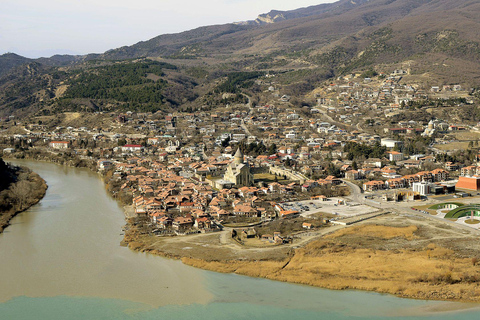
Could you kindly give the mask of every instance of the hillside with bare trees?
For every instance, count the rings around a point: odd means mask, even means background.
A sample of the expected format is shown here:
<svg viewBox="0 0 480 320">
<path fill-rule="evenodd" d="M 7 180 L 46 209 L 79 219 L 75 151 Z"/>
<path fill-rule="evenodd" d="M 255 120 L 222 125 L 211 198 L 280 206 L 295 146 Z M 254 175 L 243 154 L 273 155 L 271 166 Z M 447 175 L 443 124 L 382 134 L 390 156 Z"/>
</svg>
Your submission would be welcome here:
<svg viewBox="0 0 480 320">
<path fill-rule="evenodd" d="M 29 208 L 40 201 L 45 194 L 47 187 L 46 182 L 37 174 L 27 168 L 8 165 L 0 157 L 0 233 L 8 226 L 11 219 L 17 214 Z"/>
</svg>

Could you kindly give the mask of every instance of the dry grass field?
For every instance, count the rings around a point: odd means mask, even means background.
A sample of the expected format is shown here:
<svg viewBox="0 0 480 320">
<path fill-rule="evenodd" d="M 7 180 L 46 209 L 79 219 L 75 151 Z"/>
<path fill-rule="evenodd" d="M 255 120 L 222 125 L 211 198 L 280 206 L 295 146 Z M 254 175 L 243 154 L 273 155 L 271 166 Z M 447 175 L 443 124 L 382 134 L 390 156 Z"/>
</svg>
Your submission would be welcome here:
<svg viewBox="0 0 480 320">
<path fill-rule="evenodd" d="M 441 221 L 433 221 L 422 217 L 387 214 L 349 227 L 335 226 L 322 228 L 316 232 L 307 232 L 305 238 L 295 238 L 292 245 L 258 247 L 254 246 L 242 246 L 231 239 L 228 231 L 218 233 L 185 237 L 162 238 L 143 235 L 131 236 L 129 248 L 180 259 L 186 264 L 200 268 L 219 272 L 232 273 L 334 289 L 354 289 L 381 292 L 409 298 L 461 301 L 480 302 L 480 266 L 477 262 L 480 257 L 480 245 L 477 232 L 458 228 Z"/>
<path fill-rule="evenodd" d="M 443 151 L 460 150 L 466 150 L 468 147 L 469 142 L 451 142 L 453 143 L 441 144 L 437 144 L 433 146 L 438 149 Z"/>
<path fill-rule="evenodd" d="M 480 132 L 472 131 L 458 131 L 452 134 L 456 137 L 455 138 L 461 141 L 465 140 L 472 141 L 480 140 Z"/>
<path fill-rule="evenodd" d="M 420 238 L 416 233 L 418 227 L 390 227 L 367 225 L 337 231 L 324 239 L 312 242 L 303 248 L 296 250 L 292 257 L 277 261 L 273 260 L 261 261 L 207 261 L 189 258 L 181 259 L 184 263 L 197 267 L 214 271 L 240 274 L 333 289 L 358 289 L 393 294 L 398 296 L 423 299 L 474 301 L 480 301 L 480 267 L 476 263 L 476 258 L 459 258 L 453 250 L 427 242 L 417 248 L 397 249 L 386 250 L 369 247 L 366 242 L 398 241 L 402 242 Z M 354 243 L 347 239 L 353 234 L 358 239 L 368 239 Z"/>
<path fill-rule="evenodd" d="M 279 175 L 280 176 L 275 176 L 274 174 L 266 173 L 257 173 L 259 174 L 254 174 L 254 179 L 257 180 L 261 180 L 267 182 L 271 182 L 275 181 L 275 178 L 277 178 L 277 181 L 286 181 L 283 176 Z"/>
</svg>

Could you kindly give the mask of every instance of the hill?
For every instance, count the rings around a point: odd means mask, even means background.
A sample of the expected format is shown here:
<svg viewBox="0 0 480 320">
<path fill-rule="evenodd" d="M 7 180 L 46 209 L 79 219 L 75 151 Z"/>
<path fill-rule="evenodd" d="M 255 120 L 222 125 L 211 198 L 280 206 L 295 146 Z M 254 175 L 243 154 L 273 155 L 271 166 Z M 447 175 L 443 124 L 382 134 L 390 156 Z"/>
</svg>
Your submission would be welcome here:
<svg viewBox="0 0 480 320">
<path fill-rule="evenodd" d="M 12 69 L 20 65 L 27 63 L 31 61 L 32 60 L 21 56 L 14 53 L 5 53 L 7 54 L 0 55 L 0 76 L 7 73 L 8 72 Z"/>
<path fill-rule="evenodd" d="M 235 23 L 242 25 L 261 25 L 274 23 L 286 20 L 318 15 L 325 13 L 336 14 L 343 13 L 359 5 L 369 1 L 370 0 L 359 0 L 355 1 L 347 0 L 343 0 L 332 3 L 329 3 L 303 8 L 287 11 L 271 10 L 270 12 L 265 14 L 261 14 L 254 20 Z"/>
<path fill-rule="evenodd" d="M 456 31 L 461 38 L 478 39 L 478 18 L 480 14 L 479 4 L 474 1 L 465 0 L 453 2 L 446 0 L 397 0 L 343 1 L 284 12 L 274 11 L 262 16 L 269 17 L 281 15 L 281 19 L 271 19 L 273 23 L 265 25 L 238 25 L 232 24 L 204 27 L 173 35 L 164 35 L 127 47 L 111 50 L 104 54 L 103 58 L 116 59 L 135 58 L 144 56 L 155 57 L 199 57 L 250 53 L 262 55 L 266 52 L 281 50 L 297 51 L 301 49 L 321 49 L 326 45 L 346 37 L 354 37 L 366 41 L 371 40 L 365 37 L 377 30 L 394 23 L 399 33 L 393 34 L 392 41 L 404 45 L 405 41 L 427 32 L 450 30 Z"/>
<path fill-rule="evenodd" d="M 337 2 L 289 11 L 273 11 L 262 15 L 254 22 L 208 26 L 176 34 L 162 35 L 133 45 L 110 50 L 100 55 L 74 56 L 57 56 L 33 60 L 9 53 L 0 57 L 0 116 L 21 110 L 51 112 L 65 110 L 130 108 L 153 111 L 174 108 L 192 109 L 226 103 L 223 93 L 237 94 L 232 101 L 243 101 L 242 93 L 258 97 L 262 95 L 256 91 L 253 74 L 240 77 L 240 82 L 234 82 L 234 87 L 242 87 L 241 92 L 232 92 L 230 80 L 237 78 L 228 76 L 246 72 L 274 72 L 280 75 L 277 80 L 279 85 L 300 100 L 324 80 L 353 72 L 362 72 L 367 70 L 401 68 L 408 69 L 411 76 L 419 76 L 423 81 L 437 85 L 459 83 L 466 87 L 480 87 L 480 2 L 471 0 L 369 0 L 353 1 L 341 0 Z M 157 62 L 166 63 L 159 73 L 147 71 Z M 107 77 L 118 76 L 122 79 L 129 78 L 133 83 L 119 81 L 108 83 Z M 143 70 L 146 56 L 148 66 Z"/>
</svg>

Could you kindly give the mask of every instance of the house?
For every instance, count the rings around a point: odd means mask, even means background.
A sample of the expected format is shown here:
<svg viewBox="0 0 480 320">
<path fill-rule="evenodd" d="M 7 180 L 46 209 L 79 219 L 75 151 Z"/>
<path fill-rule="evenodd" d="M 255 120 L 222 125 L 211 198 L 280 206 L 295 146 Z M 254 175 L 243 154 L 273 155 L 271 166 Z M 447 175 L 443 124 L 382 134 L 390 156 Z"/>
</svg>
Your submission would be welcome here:
<svg viewBox="0 0 480 320">
<path fill-rule="evenodd" d="M 288 219 L 296 217 L 299 215 L 299 212 L 295 210 L 281 210 L 279 213 L 280 218 L 283 219 Z"/>
<path fill-rule="evenodd" d="M 121 147 L 123 153 L 124 152 L 130 152 L 134 153 L 143 151 L 143 146 L 139 145 L 131 144 L 127 144 Z"/>
<path fill-rule="evenodd" d="M 70 142 L 66 141 L 51 141 L 49 144 L 50 147 L 56 149 L 68 149 L 70 146 Z"/>
<path fill-rule="evenodd" d="M 449 179 L 449 172 L 446 170 L 442 169 L 438 168 L 440 169 L 435 169 L 432 171 L 431 172 L 434 178 L 434 181 L 438 182 L 439 181 L 445 181 Z"/>
<path fill-rule="evenodd" d="M 399 147 L 403 145 L 403 143 L 402 141 L 398 141 L 391 139 L 383 138 L 385 139 L 381 139 L 381 146 L 384 146 L 388 148 L 392 148 Z"/>
<path fill-rule="evenodd" d="M 99 170 L 104 170 L 102 171 L 108 170 L 113 167 L 113 163 L 111 161 L 105 160 L 99 160 L 98 162 L 98 166 Z"/>
<path fill-rule="evenodd" d="M 478 173 L 478 171 L 480 171 L 476 166 L 468 166 L 461 168 L 461 176 L 472 176 Z"/>
<path fill-rule="evenodd" d="M 341 184 L 342 182 L 341 180 L 333 176 L 328 176 L 323 180 L 328 184 L 330 184 L 334 186 Z"/>
<path fill-rule="evenodd" d="M 381 159 L 377 158 L 370 158 L 366 160 L 365 160 L 364 164 L 367 166 L 373 166 L 379 168 L 383 167 L 382 166 L 382 162 Z"/>
<path fill-rule="evenodd" d="M 194 207 L 194 203 L 192 202 L 181 202 L 178 207 L 180 212 L 190 212 Z"/>
<path fill-rule="evenodd" d="M 168 153 L 164 152 L 165 153 L 160 153 L 159 156 L 159 161 L 166 161 L 168 158 Z"/>
<path fill-rule="evenodd" d="M 369 181 L 365 183 L 364 182 L 363 187 L 364 191 L 370 191 L 368 192 L 384 189 L 385 187 L 385 183 L 382 181 Z"/>
<path fill-rule="evenodd" d="M 194 226 L 198 229 L 211 229 L 212 225 L 211 220 L 206 217 L 201 217 L 203 218 L 199 218 L 195 219 L 195 221 Z"/>
<path fill-rule="evenodd" d="M 315 196 L 311 197 L 311 200 L 317 200 L 324 201 L 328 201 L 328 198 L 324 195 L 317 195 L 319 196 Z"/>
<path fill-rule="evenodd" d="M 194 222 L 192 218 L 190 217 L 177 217 L 173 219 L 172 225 L 173 229 L 179 231 L 179 232 L 183 232 L 191 228 L 194 224 Z"/>
<path fill-rule="evenodd" d="M 345 173 L 345 179 L 350 180 L 356 180 L 360 178 L 360 174 L 359 171 L 355 170 L 350 170 Z"/>
<path fill-rule="evenodd" d="M 172 221 L 173 221 L 170 217 L 166 216 L 162 216 L 162 217 L 156 219 L 156 223 L 158 227 L 162 229 L 166 229 L 172 226 Z"/>
<path fill-rule="evenodd" d="M 212 215 L 218 217 L 216 218 L 220 220 L 228 218 L 229 214 L 230 213 L 225 210 L 221 209 L 222 210 L 219 210 L 213 213 Z"/>
<path fill-rule="evenodd" d="M 261 237 L 262 240 L 264 241 L 273 242 L 274 240 L 274 236 L 271 234 L 263 234 Z"/>
<path fill-rule="evenodd" d="M 425 182 L 424 181 L 420 182 L 417 182 L 413 183 L 412 188 L 414 193 L 418 193 L 422 196 L 424 196 L 433 193 L 433 189 L 435 186 L 435 184 L 429 182 Z"/>
<path fill-rule="evenodd" d="M 389 157 L 389 161 L 393 162 L 394 161 L 400 161 L 404 159 L 404 157 L 403 153 L 396 151 L 389 151 L 391 152 L 387 152 Z"/>
<path fill-rule="evenodd" d="M 232 212 L 236 215 L 238 215 L 250 217 L 258 217 L 259 215 L 259 211 L 254 208 L 248 205 L 245 205 L 239 204 L 234 207 L 234 212 Z"/>
<path fill-rule="evenodd" d="M 420 160 L 407 160 L 403 162 L 403 165 L 407 168 L 420 168 L 422 163 L 421 162 Z"/>
<path fill-rule="evenodd" d="M 302 228 L 307 229 L 309 230 L 313 228 L 311 223 L 306 223 L 305 221 L 302 225 Z"/>
<path fill-rule="evenodd" d="M 459 168 L 458 164 L 457 164 L 450 162 L 446 162 L 445 165 L 445 169 L 449 171 L 455 171 L 459 169 Z"/>
<path fill-rule="evenodd" d="M 395 178 L 387 180 L 386 184 L 388 188 L 393 189 L 404 188 L 405 186 L 405 179 L 403 178 Z"/>
<path fill-rule="evenodd" d="M 316 187 L 318 187 L 318 183 L 316 181 L 312 180 L 307 180 L 302 186 L 302 192 L 307 192 Z"/>
</svg>

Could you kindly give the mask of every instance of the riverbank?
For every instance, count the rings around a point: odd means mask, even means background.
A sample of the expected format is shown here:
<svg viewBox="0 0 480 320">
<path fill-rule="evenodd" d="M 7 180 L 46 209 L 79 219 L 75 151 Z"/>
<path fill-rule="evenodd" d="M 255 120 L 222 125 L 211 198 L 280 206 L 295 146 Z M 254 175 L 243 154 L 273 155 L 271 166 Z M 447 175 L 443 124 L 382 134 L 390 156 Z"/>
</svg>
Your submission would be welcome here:
<svg viewBox="0 0 480 320">
<path fill-rule="evenodd" d="M 131 230 L 125 234 L 130 249 L 178 259 L 188 265 L 215 272 L 230 273 L 338 290 L 352 289 L 391 294 L 400 297 L 415 299 L 467 302 L 480 302 L 480 265 L 476 262 L 480 254 L 480 246 L 476 242 L 476 235 L 415 217 L 407 217 L 390 214 L 349 228 L 339 228 L 330 234 L 324 232 L 301 247 L 288 246 L 260 249 L 243 248 L 233 241 L 225 241 L 226 234 L 204 235 L 186 237 L 162 238 L 139 234 Z"/>
<path fill-rule="evenodd" d="M 0 208 L 0 234 L 9 225 L 12 218 L 36 204 L 44 197 L 48 187 L 45 181 L 36 173 L 25 167 L 19 167 L 17 174 L 19 179 L 9 187 L 9 190 L 3 190 L 0 194 L 0 204 L 3 204 Z M 75 154 L 64 155 L 59 158 L 54 152 L 38 149 L 33 149 L 26 151 L 10 154 L 11 159 L 24 160 L 44 161 L 61 165 L 65 165 L 70 167 L 87 168 L 95 172 L 96 170 L 96 162 L 93 160 L 80 158 Z M 13 188 L 14 192 L 10 192 Z"/>
<path fill-rule="evenodd" d="M 124 242 L 133 250 L 181 260 L 188 265 L 217 272 L 234 273 L 250 276 L 333 289 L 355 289 L 387 293 L 406 298 L 474 302 L 480 302 L 479 268 L 474 259 L 480 256 L 480 247 L 476 243 L 477 235 L 435 222 L 427 221 L 419 217 L 390 215 L 379 217 L 354 227 L 327 227 L 318 232 L 310 231 L 306 235 L 296 239 L 293 244 L 264 248 L 247 248 L 232 240 L 228 231 L 179 237 L 159 237 L 147 234 L 142 231 L 141 224 L 147 222 L 127 221 Z"/>
<path fill-rule="evenodd" d="M 83 158 L 71 151 L 67 152 L 59 153 L 51 150 L 45 149 L 41 149 L 37 148 L 24 151 L 20 151 L 9 155 L 10 158 L 20 160 L 27 160 L 44 161 L 60 165 L 63 165 L 76 168 L 87 168 L 96 173 L 96 161 L 92 159 L 87 158 Z"/>
<path fill-rule="evenodd" d="M 17 167 L 13 169 L 15 177 L 15 181 L 10 184 L 7 189 L 0 191 L 0 202 L 1 206 L 0 213 L 0 234 L 10 223 L 11 219 L 20 213 L 28 209 L 39 202 L 45 195 L 48 187 L 44 179 L 43 179 L 36 173 L 25 167 Z"/>
<path fill-rule="evenodd" d="M 45 179 L 49 186 L 46 194 L 39 204 L 14 218 L 10 225 L 0 237 L 0 251 L 2 255 L 0 266 L 0 274 L 4 275 L 0 292 L 0 304 L 21 297 L 35 298 L 37 302 L 32 302 L 39 311 L 45 306 L 43 298 L 49 299 L 59 297 L 106 299 L 120 299 L 118 303 L 119 308 L 129 301 L 141 303 L 146 307 L 156 307 L 172 304 L 198 304 L 207 303 L 212 296 L 204 287 L 201 270 L 186 266 L 178 260 L 161 259 L 150 255 L 139 254 L 118 245 L 123 237 L 121 230 L 125 223 L 122 212 L 116 201 L 105 192 L 105 187 L 98 174 L 87 170 L 54 165 L 50 163 L 33 161 L 14 161 L 16 166 L 27 166 Z M 51 319 L 56 313 L 47 318 L 34 314 L 29 317 L 9 317 L 3 314 L 0 318 L 20 319 Z M 98 314 L 95 318 L 110 318 Z M 71 316 L 76 320 L 84 317 Z"/>
</svg>

